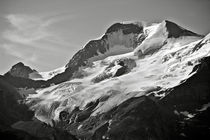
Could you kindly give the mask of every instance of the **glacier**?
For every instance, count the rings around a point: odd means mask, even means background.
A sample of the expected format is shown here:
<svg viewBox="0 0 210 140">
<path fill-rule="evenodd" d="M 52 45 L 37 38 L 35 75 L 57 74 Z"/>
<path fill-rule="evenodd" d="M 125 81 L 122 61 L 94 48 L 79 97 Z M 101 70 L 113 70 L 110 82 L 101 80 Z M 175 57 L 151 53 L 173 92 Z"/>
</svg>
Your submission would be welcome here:
<svg viewBox="0 0 210 140">
<path fill-rule="evenodd" d="M 143 27 L 143 33 L 146 37 L 143 41 L 138 43 L 135 47 L 133 46 L 128 47 L 130 44 L 130 37 L 121 39 L 124 41 L 119 41 L 122 37 L 122 32 L 118 31 L 111 34 L 115 36 L 110 38 L 112 43 L 114 42 L 111 49 L 103 54 L 99 52 L 97 56 L 94 56 L 89 59 L 91 65 L 81 66 L 77 72 L 76 76 L 68 81 L 45 88 L 36 89 L 37 94 L 30 94 L 27 98 L 27 103 L 31 109 L 35 111 L 35 117 L 51 125 L 52 121 L 59 121 L 59 116 L 62 111 L 71 112 L 77 108 L 84 111 L 88 105 L 92 103 L 99 102 L 89 116 L 96 116 L 112 109 L 127 100 L 134 97 L 146 96 L 170 89 L 172 89 L 185 81 L 196 73 L 194 70 L 195 66 L 199 64 L 201 59 L 210 56 L 210 34 L 204 37 L 202 36 L 183 33 L 185 35 L 169 37 L 170 32 L 166 26 L 167 21 L 162 22 Z M 120 75 L 116 76 L 116 73 L 126 66 L 126 71 Z M 130 66 L 125 62 L 129 60 L 134 65 Z M 101 78 L 101 80 L 95 81 L 93 80 L 97 77 Z M 163 98 L 167 95 L 157 95 L 158 97 Z M 42 76 L 46 79 L 49 79 L 49 76 Z M 64 71 L 63 68 L 57 71 Z M 142 33 L 136 38 L 141 37 Z M 44 73 L 41 75 L 49 75 Z M 134 36 L 131 33 L 129 36 Z"/>
</svg>

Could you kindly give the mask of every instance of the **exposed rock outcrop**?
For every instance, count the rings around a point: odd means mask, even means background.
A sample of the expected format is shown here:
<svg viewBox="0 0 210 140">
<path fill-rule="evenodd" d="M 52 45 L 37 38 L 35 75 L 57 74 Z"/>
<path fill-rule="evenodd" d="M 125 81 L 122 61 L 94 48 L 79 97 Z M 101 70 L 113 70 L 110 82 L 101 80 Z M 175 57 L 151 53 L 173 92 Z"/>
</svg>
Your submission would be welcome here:
<svg viewBox="0 0 210 140">
<path fill-rule="evenodd" d="M 20 62 L 18 63 L 13 66 L 12 67 L 9 71 L 8 73 L 15 77 L 29 78 L 29 74 L 34 73 L 32 72 L 36 72 L 36 70 L 32 70 L 29 66 L 25 66 L 22 62 Z"/>
<path fill-rule="evenodd" d="M 152 140 L 150 139 L 159 140 L 178 140 L 176 139 L 185 140 L 189 140 L 201 138 L 210 138 L 209 131 L 209 109 L 199 111 L 203 105 L 210 102 L 210 79 L 206 76 L 210 74 L 210 59 L 209 57 L 202 60 L 201 64 L 200 64 L 193 70 L 197 70 L 197 73 L 182 84 L 178 86 L 173 89 L 170 89 L 156 93 L 140 97 L 135 97 L 128 100 L 122 103 L 111 110 L 107 112 L 94 116 L 86 117 L 80 121 L 73 121 L 72 123 L 65 125 L 64 129 L 76 135 L 82 139 L 99 140 L 103 139 L 120 140 L 124 139 L 125 140 Z M 165 93 L 167 95 L 163 98 L 160 98 L 156 95 Z M 86 110 L 79 110 L 80 114 L 86 113 Z M 94 110 L 95 106 L 89 110 Z M 71 116 L 76 112 L 72 112 Z M 193 116 L 189 115 L 193 113 Z"/>
<path fill-rule="evenodd" d="M 109 56 L 126 53 L 129 52 L 133 51 L 133 49 L 137 47 L 137 45 L 143 41 L 144 39 L 142 36 L 138 37 L 138 35 L 143 33 L 143 25 L 139 23 L 139 24 L 132 23 L 128 24 L 117 23 L 108 28 L 108 29 L 103 37 L 97 40 L 93 40 L 87 43 L 84 48 L 78 51 L 72 58 L 66 66 L 67 68 L 64 73 L 59 74 L 48 81 L 51 83 L 59 83 L 67 80 L 70 79 L 74 72 L 78 70 L 80 66 L 84 66 L 94 61 L 103 59 Z"/>
<path fill-rule="evenodd" d="M 2 128 L 6 128 L 10 126 L 12 124 L 18 121 L 23 120 L 29 120 L 33 117 L 34 113 L 33 112 L 28 110 L 28 108 L 25 104 L 21 103 L 23 99 L 21 96 L 13 86 L 6 82 L 2 78 L 2 76 L 0 76 L 0 98 L 1 102 L 0 109 L 0 127 Z"/>
<path fill-rule="evenodd" d="M 145 30 L 141 24 L 131 23 L 124 24 L 116 23 L 110 27 L 102 38 L 90 41 L 85 47 L 76 53 L 65 67 L 65 71 L 46 81 L 35 81 L 27 78 L 27 74 L 30 70 L 21 63 L 14 67 L 11 73 L 5 74 L 0 80 L 0 91 L 3 102 L 0 111 L 1 130 L 8 128 L 3 134 L 11 133 L 24 139 L 68 139 L 95 140 L 107 139 L 114 140 L 187 140 L 203 138 L 205 137 L 210 138 L 209 131 L 210 124 L 208 119 L 210 113 L 209 109 L 210 105 L 210 80 L 208 76 L 210 72 L 209 41 L 209 35 L 202 39 L 201 36 L 182 28 L 176 24 L 169 21 L 164 21 L 149 27 Z M 28 104 L 35 112 L 37 118 L 50 124 L 51 126 L 36 120 L 30 121 L 31 115 L 26 106 L 17 102 L 21 97 L 13 87 L 31 87 L 35 88 L 46 87 L 53 83 L 57 84 L 46 88 L 37 90 L 38 94 L 32 95 L 28 99 Z M 24 73 L 14 71 L 20 68 L 24 67 Z M 136 55 L 134 50 L 137 46 Z M 71 78 L 77 78 L 70 81 Z"/>
<path fill-rule="evenodd" d="M 201 35 L 197 34 L 193 32 L 183 28 L 178 25 L 177 24 L 167 20 L 165 20 L 165 25 L 169 34 L 168 33 L 168 38 L 173 38 L 171 37 L 176 38 L 183 36 L 197 36 L 204 37 Z"/>
<path fill-rule="evenodd" d="M 115 60 L 111 63 L 107 67 L 102 73 L 98 75 L 94 78 L 93 77 L 92 82 L 97 83 L 106 79 L 113 77 L 117 77 L 130 72 L 135 66 L 136 68 L 136 64 L 135 60 L 127 58 L 122 58 L 124 59 L 119 59 Z"/>
<path fill-rule="evenodd" d="M 22 96 L 21 96 L 13 86 L 6 82 L 4 80 L 1 75 L 0 80 L 0 98 L 1 102 L 0 109 L 0 138 L 3 140 L 11 139 L 16 140 L 68 140 L 77 140 L 77 138 L 69 133 L 54 127 L 49 126 L 44 123 L 37 120 L 32 120 L 34 116 L 34 112 L 29 110 L 29 108 L 24 104 Z"/>
</svg>

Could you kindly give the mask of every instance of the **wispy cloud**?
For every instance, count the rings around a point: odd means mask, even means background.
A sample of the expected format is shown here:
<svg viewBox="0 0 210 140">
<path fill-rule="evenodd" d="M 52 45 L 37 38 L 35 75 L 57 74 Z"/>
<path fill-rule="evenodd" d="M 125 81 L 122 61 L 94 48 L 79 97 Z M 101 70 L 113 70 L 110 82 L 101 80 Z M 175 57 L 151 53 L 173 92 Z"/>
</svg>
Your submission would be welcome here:
<svg viewBox="0 0 210 140">
<path fill-rule="evenodd" d="M 49 17 L 51 18 L 45 17 L 41 17 L 43 18 L 33 16 L 21 15 L 16 15 L 12 14 L 7 16 L 6 17 L 6 18 L 11 25 L 12 27 L 4 32 L 3 33 L 3 38 L 10 41 L 15 43 L 19 43 L 33 46 L 36 41 L 48 39 L 49 37 L 60 38 L 58 37 L 50 31 L 48 29 L 49 26 L 57 22 L 59 22 L 65 19 L 65 17 Z"/>
<path fill-rule="evenodd" d="M 37 55 L 32 51 L 28 49 L 24 49 L 20 51 L 19 52 L 20 48 L 19 48 L 20 46 L 13 44 L 9 43 L 11 44 L 6 44 L 6 43 L 2 45 L 2 49 L 3 47 L 6 52 L 7 53 L 19 59 L 25 60 L 25 62 L 32 62 L 32 63 L 36 61 L 37 59 Z"/>
<path fill-rule="evenodd" d="M 73 16 L 68 15 L 64 14 L 64 15 L 60 14 L 47 16 L 40 16 L 40 17 L 28 15 L 12 14 L 10 14 L 5 17 L 9 24 L 9 26 L 2 34 L 3 39 L 5 40 L 2 47 L 5 51 L 8 54 L 21 59 L 27 62 L 31 62 L 34 63 L 43 57 L 44 54 L 49 54 L 49 52 L 54 53 L 59 53 L 59 51 L 62 55 L 67 50 L 61 50 L 62 47 L 70 46 L 73 44 L 71 44 L 63 39 L 62 40 L 62 36 L 59 36 L 56 31 L 53 31 L 53 24 L 59 23 L 60 22 L 64 20 L 68 20 L 73 18 Z"/>
</svg>

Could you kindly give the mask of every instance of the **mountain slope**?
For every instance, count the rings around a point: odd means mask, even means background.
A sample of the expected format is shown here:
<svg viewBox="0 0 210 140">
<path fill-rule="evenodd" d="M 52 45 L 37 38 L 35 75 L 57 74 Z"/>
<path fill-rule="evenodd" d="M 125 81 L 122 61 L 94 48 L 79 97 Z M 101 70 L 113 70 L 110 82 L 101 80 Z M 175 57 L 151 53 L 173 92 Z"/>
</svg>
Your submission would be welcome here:
<svg viewBox="0 0 210 140">
<path fill-rule="evenodd" d="M 0 76 L 0 101 L 1 99 L 0 106 L 0 138 L 4 140 L 10 139 L 17 140 L 48 140 L 52 139 L 65 140 L 67 139 L 72 140 L 76 140 L 76 138 L 72 135 L 66 132 L 55 127 L 51 127 L 42 122 L 34 120 L 32 121 L 33 116 L 34 118 L 34 112 L 29 110 L 28 107 L 23 102 L 24 99 L 16 89 L 11 85 L 4 80 L 3 76 Z"/>
<path fill-rule="evenodd" d="M 109 56 L 121 54 L 129 52 L 131 52 L 137 45 L 139 43 L 144 39 L 143 34 L 143 25 L 140 23 L 124 23 L 126 24 L 121 23 L 117 23 L 113 25 L 112 25 L 101 38 L 96 40 L 92 40 L 85 45 L 83 49 L 79 50 L 72 58 L 66 66 L 66 70 L 62 73 L 57 75 L 48 81 L 48 82 L 57 84 L 68 80 L 71 79 L 75 72 L 81 67 L 87 66 L 92 64 L 92 62 L 103 59 Z M 142 34 L 140 38 L 139 35 Z"/>
<path fill-rule="evenodd" d="M 65 67 L 62 67 L 52 71 L 46 72 L 39 72 L 32 70 L 28 67 L 21 63 L 18 63 L 17 66 L 21 66 L 16 69 L 16 64 L 6 75 L 6 80 L 8 77 L 8 81 L 15 86 L 17 85 L 12 81 L 13 77 L 15 82 L 16 77 L 31 79 L 33 80 L 25 80 L 32 84 L 25 84 L 24 79 L 18 87 L 32 87 L 36 88 L 41 87 L 46 87 L 52 84 L 58 84 L 69 80 L 78 76 L 78 72 L 76 71 L 83 69 L 83 67 L 90 66 L 95 61 L 104 59 L 110 56 L 112 56 L 126 53 L 131 52 L 135 49 L 135 53 L 141 54 L 142 52 L 137 51 L 149 51 L 151 54 L 150 49 L 146 50 L 147 44 L 146 42 L 150 42 L 150 38 L 152 38 L 154 45 L 157 49 L 166 43 L 167 38 L 177 38 L 185 36 L 189 36 L 201 38 L 202 36 L 185 29 L 172 22 L 166 20 L 161 23 L 158 23 L 151 26 L 145 27 L 141 22 L 121 23 L 116 23 L 109 27 L 105 33 L 101 38 L 96 40 L 92 40 L 85 45 L 83 49 L 80 50 L 76 53 Z M 141 44 L 141 50 L 139 45 Z M 156 40 L 154 39 L 156 35 Z M 12 77 L 7 75 L 12 75 Z M 144 41 L 146 37 L 146 41 Z"/>
<path fill-rule="evenodd" d="M 90 41 L 80 50 L 75 54 L 66 66 L 49 72 L 41 73 L 37 72 L 33 73 L 22 71 L 27 74 L 19 72 L 8 73 L 1 77 L 0 86 L 5 87 L 4 81 L 6 81 L 16 87 L 25 87 L 36 88 L 36 94 L 31 94 L 27 97 L 26 102 L 35 113 L 34 117 L 40 121 L 17 122 L 11 126 L 15 129 L 39 138 L 48 138 L 73 139 L 77 139 L 72 134 L 81 139 L 99 140 L 103 139 L 122 140 L 152 140 L 186 140 L 197 139 L 206 137 L 210 138 L 209 131 L 210 124 L 208 119 L 210 114 L 209 110 L 210 96 L 210 80 L 208 76 L 210 71 L 210 34 L 205 36 L 199 35 L 181 27 L 173 22 L 165 20 L 160 23 L 156 23 L 146 26 L 139 22 L 129 23 L 116 23 L 111 26 L 100 39 Z M 16 93 L 15 88 L 10 87 L 5 90 L 15 89 L 11 93 Z M 14 119 L 9 112 L 9 121 Z M 7 105 L 3 104 L 2 113 Z M 21 68 L 28 69 L 21 64 Z M 15 94 L 18 99 L 20 94 Z M 2 92 L 5 98 L 6 92 Z M 44 124 L 40 122 L 41 121 L 49 125 Z"/>
<path fill-rule="evenodd" d="M 189 130 L 194 131 L 199 128 L 199 124 L 204 124 L 203 120 L 199 120 L 195 123 L 189 121 L 199 117 L 208 116 L 208 110 L 200 113 L 196 111 L 209 102 L 209 78 L 206 77 L 209 73 L 210 39 L 210 34 L 204 37 L 183 28 L 169 21 L 164 21 L 139 29 L 139 24 L 129 25 L 115 24 L 108 29 L 104 37 L 98 40 L 90 42 L 82 49 L 76 53 L 66 66 L 66 71 L 58 75 L 51 79 L 61 84 L 54 85 L 47 88 L 37 90 L 37 94 L 28 96 L 28 103 L 35 112 L 35 116 L 39 119 L 47 123 L 51 123 L 51 120 L 55 120 L 57 126 L 70 132 L 82 139 L 146 139 L 158 139 L 162 140 L 171 139 L 192 139 L 193 137 Z M 208 123 L 203 127 L 206 136 L 209 127 Z M 122 52 L 120 48 L 131 48 Z M 187 123 L 185 127 L 179 124 L 182 122 Z M 135 41 L 126 41 L 134 37 Z M 199 131 L 197 136 L 201 136 L 202 132 Z M 119 44 L 124 45 L 119 48 Z M 67 81 L 70 77 L 71 81 Z"/>
<path fill-rule="evenodd" d="M 26 66 L 21 62 L 18 63 L 13 66 L 12 67 L 9 71 L 8 74 L 9 74 L 15 77 L 29 78 L 29 75 L 34 72 L 36 72 L 36 70 L 32 70 L 30 67 Z"/>
<path fill-rule="evenodd" d="M 0 76 L 0 98 L 1 102 L 0 111 L 0 126 L 2 130 L 2 128 L 6 128 L 8 127 L 12 124 L 20 120 L 30 120 L 33 116 L 33 112 L 28 110 L 27 106 L 22 103 L 17 103 L 24 99 L 21 96 L 14 87 L 9 84 L 2 79 L 2 76 Z"/>
<path fill-rule="evenodd" d="M 103 59 L 109 56 L 131 52 L 137 45 L 139 43 L 144 39 L 143 30 L 143 25 L 140 23 L 117 23 L 113 25 L 112 25 L 100 39 L 96 40 L 92 40 L 85 45 L 83 49 L 79 50 L 72 58 L 66 66 L 57 69 L 52 71 L 46 72 L 27 72 L 23 71 L 26 75 L 21 74 L 22 71 L 16 71 L 17 69 L 14 70 L 13 75 L 9 72 L 5 74 L 5 80 L 10 83 L 16 87 L 31 87 L 35 88 L 46 87 L 52 84 L 59 84 L 59 83 L 67 81 L 72 78 L 72 75 L 74 78 L 74 73 L 81 67 L 88 65 L 89 65 L 93 62 L 98 60 Z M 20 80 L 19 84 L 16 83 L 17 80 Z M 28 78 L 26 79 L 21 79 L 23 78 Z M 22 63 L 19 64 L 23 65 Z M 21 68 L 19 69 L 22 69 L 22 65 Z M 25 65 L 24 68 L 26 68 Z"/>
<path fill-rule="evenodd" d="M 60 67 L 62 68 L 58 68 L 54 70 L 45 72 L 34 72 L 29 74 L 29 78 L 37 81 L 39 80 L 43 80 L 46 81 L 61 73 L 63 73 L 65 71 L 66 67 Z"/>
</svg>

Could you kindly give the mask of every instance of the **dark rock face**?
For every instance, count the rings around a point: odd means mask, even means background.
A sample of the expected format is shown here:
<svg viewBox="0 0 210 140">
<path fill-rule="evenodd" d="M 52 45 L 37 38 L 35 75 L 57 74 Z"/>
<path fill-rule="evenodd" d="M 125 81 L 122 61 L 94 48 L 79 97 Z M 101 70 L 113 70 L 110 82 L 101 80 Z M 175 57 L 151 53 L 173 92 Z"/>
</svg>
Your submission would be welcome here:
<svg viewBox="0 0 210 140">
<path fill-rule="evenodd" d="M 65 131 L 61 130 L 57 128 L 51 127 L 39 121 L 32 121 L 32 117 L 34 116 L 34 112 L 30 111 L 29 110 L 27 106 L 21 102 L 23 99 L 13 86 L 6 82 L 4 80 L 1 75 L 0 80 L 0 101 L 1 99 L 0 106 L 0 138 L 6 140 L 10 139 L 17 140 L 76 140 L 76 137 L 72 135 Z"/>
<path fill-rule="evenodd" d="M 36 70 L 32 70 L 30 67 L 26 66 L 21 62 L 18 63 L 13 66 L 12 67 L 8 73 L 15 77 L 29 78 L 29 74 L 35 72 L 36 72 Z"/>
<path fill-rule="evenodd" d="M 109 96 L 104 96 L 94 102 L 89 103 L 81 110 L 78 106 L 71 112 L 64 110 L 60 112 L 58 122 L 53 122 L 53 127 L 38 121 L 31 121 L 33 114 L 26 106 L 17 102 L 22 99 L 14 87 L 33 87 L 38 88 L 43 86 L 47 86 L 51 83 L 59 83 L 68 80 L 79 67 L 89 65 L 88 59 L 101 53 L 105 53 L 110 47 L 107 42 L 108 34 L 121 30 L 126 35 L 132 33 L 139 34 L 143 30 L 132 24 L 125 25 L 118 23 L 110 27 L 102 38 L 98 40 L 90 41 L 85 47 L 75 54 L 68 64 L 65 72 L 47 81 L 35 81 L 28 79 L 28 75 L 32 70 L 21 63 L 13 66 L 12 70 L 0 78 L 0 97 L 1 101 L 0 112 L 0 137 L 6 137 L 6 139 L 45 140 L 76 140 L 77 138 L 87 140 L 99 140 L 104 139 L 119 140 L 188 140 L 205 138 L 210 140 L 210 123 L 209 119 L 210 115 L 210 109 L 200 110 L 203 105 L 210 102 L 210 80 L 208 76 L 210 75 L 210 57 L 202 59 L 200 64 L 195 67 L 196 74 L 175 88 L 153 94 L 153 90 L 158 92 L 160 88 L 148 90 L 148 95 L 140 97 L 130 98 L 107 112 L 94 116 L 90 116 L 96 108 L 109 98 Z M 136 65 L 135 61 L 131 59 L 117 60 L 109 65 L 104 73 L 93 79 L 93 82 L 99 82 L 107 78 L 121 76 L 131 71 Z M 194 36 L 194 33 L 179 27 L 176 24 L 166 21 L 166 26 L 169 32 L 169 37 L 190 36 Z M 114 75 L 107 74 L 108 70 L 116 66 L 121 66 Z M 52 109 L 57 108 L 60 103 L 56 102 L 51 107 Z M 196 46 L 194 51 L 204 45 L 201 43 Z M 165 93 L 167 95 L 162 98 L 155 96 Z M 193 114 L 193 117 L 189 117 L 189 114 Z"/>
<path fill-rule="evenodd" d="M 24 137 L 28 135 L 24 132 L 17 131 L 11 128 L 10 126 L 14 123 L 21 120 L 29 120 L 33 117 L 34 113 L 31 111 L 29 111 L 26 105 L 20 103 L 20 102 L 22 99 L 21 97 L 14 87 L 9 84 L 2 79 L 2 75 L 0 78 L 0 101 L 1 99 L 0 106 L 0 135 L 1 139 L 10 139 L 8 138 L 17 139 L 21 140 L 23 135 Z"/>
<path fill-rule="evenodd" d="M 24 121 L 26 122 L 21 121 L 14 124 L 11 126 L 16 130 L 17 130 L 28 133 L 29 136 L 30 134 L 31 140 L 34 137 L 38 139 L 55 140 L 77 140 L 77 138 L 69 133 L 60 129 L 53 127 L 50 126 L 44 123 L 37 120 L 33 120 L 35 121 Z"/>
<path fill-rule="evenodd" d="M 181 133 L 184 134 L 180 140 L 184 139 L 188 140 L 195 139 L 201 139 L 203 138 L 208 139 L 210 138 L 210 134 L 209 130 L 210 122 L 209 118 L 210 114 L 210 109 L 208 108 L 207 110 L 200 112 L 194 117 L 190 119 L 185 121 L 185 122 L 181 124 L 181 128 L 179 129 L 183 132 Z"/>
<path fill-rule="evenodd" d="M 103 37 L 97 40 L 92 40 L 87 43 L 84 47 L 84 48 L 78 51 L 72 58 L 66 66 L 66 68 L 65 72 L 61 73 L 46 81 L 40 80 L 35 81 L 31 79 L 29 79 L 29 74 L 35 72 L 35 70 L 32 70 L 30 67 L 26 66 L 22 63 L 18 63 L 11 68 L 11 70 L 4 75 L 4 80 L 16 87 L 24 87 L 31 88 L 31 87 L 35 88 L 46 87 L 50 86 L 50 84 L 58 84 L 66 81 L 70 79 L 71 79 L 74 74 L 80 67 L 89 65 L 92 63 L 88 60 L 91 58 L 96 57 L 109 51 L 113 45 L 124 45 L 129 48 L 130 47 L 134 49 L 138 44 L 142 42 L 145 38 L 143 34 L 143 26 L 132 23 L 128 24 L 117 23 L 113 25 L 108 29 Z M 118 37 L 118 43 L 115 42 L 115 44 L 110 44 L 110 40 L 112 40 L 112 37 L 109 37 L 112 33 L 122 31 L 122 35 L 124 36 L 128 36 L 131 34 L 135 35 L 133 36 L 131 35 L 129 40 L 127 41 L 131 41 L 131 44 L 124 44 L 127 42 L 119 42 L 120 39 Z M 119 52 L 112 52 L 116 55 L 117 54 L 121 54 L 120 49 Z M 138 34 L 142 34 L 140 38 L 136 38 Z M 115 35 L 120 37 L 120 33 L 119 32 L 119 35 Z M 106 56 L 105 54 L 104 57 Z"/>
<path fill-rule="evenodd" d="M 196 66 L 197 73 L 185 82 L 173 89 L 169 89 L 155 94 L 151 91 L 150 94 L 145 96 L 132 98 L 124 102 L 107 112 L 95 116 L 83 115 L 82 119 L 68 123 L 61 124 L 60 122 L 58 123 L 59 127 L 68 131 L 82 139 L 95 140 L 107 139 L 114 140 L 162 140 L 189 140 L 203 138 L 210 139 L 209 131 L 210 123 L 209 118 L 210 113 L 209 109 L 202 111 L 198 111 L 205 104 L 210 103 L 210 80 L 207 75 L 210 75 L 210 57 L 202 59 L 200 64 Z M 78 114 L 86 114 L 92 112 L 97 105 L 107 99 L 99 99 L 97 103 L 92 103 L 86 107 L 90 109 L 88 109 L 73 111 L 69 118 L 77 118 Z M 167 95 L 161 99 L 155 95 L 159 94 L 163 94 L 164 93 Z M 194 117 L 189 117 L 186 113 L 194 114 Z"/>
<path fill-rule="evenodd" d="M 88 60 L 89 58 L 100 55 L 98 53 L 104 54 L 105 53 L 110 50 L 111 47 L 108 41 L 110 35 L 117 32 L 122 31 L 123 35 L 127 35 L 132 34 L 140 35 L 139 38 L 133 38 L 135 43 L 134 44 L 134 48 L 138 45 L 146 38 L 146 36 L 143 31 L 143 27 L 144 26 L 131 23 L 125 24 L 120 23 L 116 23 L 114 24 L 108 28 L 105 34 L 102 38 L 97 40 L 93 40 L 87 43 L 84 48 L 78 51 L 72 58 L 66 66 L 67 68 L 64 73 L 59 74 L 47 81 L 48 84 L 53 83 L 57 84 L 63 82 L 64 82 L 72 78 L 72 75 L 82 66 L 86 66 L 90 64 Z M 165 21 L 165 25 L 168 31 L 168 38 L 177 38 L 183 36 L 195 36 L 204 37 L 202 36 L 185 29 L 170 21 L 166 20 Z"/>
<path fill-rule="evenodd" d="M 183 28 L 176 24 L 170 21 L 166 20 L 165 21 L 166 25 L 165 25 L 167 29 L 169 34 L 168 35 L 169 38 L 177 38 L 183 36 L 197 36 L 204 37 L 193 32 Z"/>
<path fill-rule="evenodd" d="M 22 99 L 23 100 L 19 93 L 17 92 L 15 88 L 6 82 L 0 77 L 0 98 L 1 102 L 0 109 L 0 128 L 6 128 L 10 126 L 12 124 L 20 120 L 30 120 L 33 116 L 34 115 L 32 111 L 29 111 L 27 106 L 23 104 L 19 103 Z"/>
<path fill-rule="evenodd" d="M 35 121 L 28 121 L 26 122 L 19 122 L 13 125 L 14 128 L 10 128 L 6 130 L 0 131 L 0 138 L 4 140 L 12 139 L 13 140 L 77 140 L 77 138 L 69 133 L 60 129 L 49 126 L 48 125 L 41 122 Z"/>
<path fill-rule="evenodd" d="M 41 80 L 36 81 L 34 80 L 21 77 L 17 77 L 13 76 L 9 73 L 6 73 L 3 77 L 2 75 L 2 79 L 7 82 L 13 86 L 17 88 L 22 88 L 20 87 L 25 88 L 25 87 L 30 88 L 35 88 L 46 87 L 50 85 L 50 84 L 45 81 Z"/>
<path fill-rule="evenodd" d="M 126 34 L 134 33 L 138 33 L 142 32 L 143 28 L 143 26 L 140 27 L 132 23 L 128 24 L 116 23 L 114 24 L 107 29 L 106 33 L 110 33 L 115 32 L 119 30 L 123 30 L 123 33 Z"/>
<path fill-rule="evenodd" d="M 106 71 L 104 71 L 100 74 L 93 78 L 92 81 L 93 83 L 97 83 L 106 79 L 113 77 L 117 77 L 125 74 L 130 72 L 135 66 L 136 68 L 136 64 L 135 60 L 127 58 L 123 58 L 125 59 L 121 59 L 113 61 L 111 64 L 109 64 L 105 70 Z M 114 74 L 112 71 L 112 69 L 116 66 L 120 66 Z"/>
<path fill-rule="evenodd" d="M 12 129 L 4 131 L 0 131 L 0 136 L 2 140 L 11 140 L 9 139 L 14 140 L 43 140 L 42 138 L 38 138 L 31 135 L 23 131 Z M 44 140 L 48 140 L 50 139 L 46 139 Z"/>
<path fill-rule="evenodd" d="M 55 84 L 63 82 L 71 78 L 74 72 L 76 72 L 79 68 L 79 67 L 88 65 L 89 63 L 88 59 L 99 55 L 99 53 L 102 54 L 107 53 L 105 52 L 109 51 L 112 46 L 110 46 L 108 39 L 109 34 L 111 34 L 120 30 L 122 31 L 123 35 L 135 34 L 136 36 L 141 33 L 143 33 L 143 26 L 141 26 L 134 24 L 125 24 L 117 23 L 113 25 L 106 31 L 105 35 L 100 39 L 98 40 L 93 40 L 87 43 L 84 48 L 78 51 L 72 58 L 66 66 L 67 68 L 65 72 L 57 75 L 48 81 L 50 83 L 55 83 Z M 133 44 L 131 44 L 131 47 L 135 48 L 139 42 L 140 44 L 144 39 L 141 35 L 141 38 L 139 39 L 135 37 L 130 39 L 133 40 Z M 122 45 L 124 44 L 119 44 Z"/>
<path fill-rule="evenodd" d="M 115 74 L 114 77 L 117 77 L 130 72 L 135 66 L 136 68 L 136 64 L 135 60 L 131 59 L 120 59 L 122 60 L 118 60 L 118 65 L 119 65 L 122 67 L 118 69 Z"/>
<path fill-rule="evenodd" d="M 18 63 L 13 66 L 12 67 L 9 71 L 2 76 L 1 75 L 1 79 L 5 81 L 13 86 L 17 88 L 35 88 L 46 87 L 50 85 L 50 84 L 42 80 L 34 81 L 36 80 L 29 79 L 29 74 L 34 73 L 32 72 L 36 72 L 36 70 L 32 70 L 30 67 L 26 66 L 21 62 Z"/>
<path fill-rule="evenodd" d="M 129 48 L 133 49 L 138 45 L 145 39 L 147 35 L 144 33 L 143 29 L 143 25 L 135 23 L 129 23 L 125 24 L 121 23 L 116 23 L 114 24 L 108 28 L 104 35 L 104 36 L 97 40 L 92 40 L 85 45 L 83 49 L 79 50 L 72 58 L 66 66 L 66 68 L 65 72 L 61 73 L 46 81 L 44 81 L 40 80 L 36 81 L 29 79 L 29 74 L 35 71 L 30 68 L 31 67 L 26 66 L 22 63 L 17 63 L 19 64 L 14 65 L 10 71 L 4 75 L 6 81 L 16 87 L 26 87 L 30 88 L 31 87 L 35 88 L 46 87 L 50 86 L 50 84 L 58 84 L 66 81 L 70 79 L 76 75 L 75 73 L 82 67 L 88 66 L 92 63 L 90 59 L 97 56 L 102 55 L 110 51 L 114 44 L 115 45 L 123 45 Z M 172 22 L 166 20 L 165 25 L 168 31 L 168 37 L 171 38 L 171 37 L 176 38 L 183 36 L 202 36 L 197 34 L 183 28 Z M 112 40 L 117 37 L 115 36 L 124 36 L 125 38 L 123 39 L 130 38 L 126 41 L 132 41 L 127 45 L 125 40 L 121 42 L 118 41 L 122 39 Z M 125 69 L 127 68 L 123 67 L 119 72 L 120 73 L 124 73 Z M 121 52 L 115 52 L 114 55 L 119 54 L 121 54 Z M 107 56 L 105 55 L 104 55 L 102 59 L 103 59 Z M 109 77 L 105 76 L 105 79 Z M 112 43 L 114 42 L 115 44 Z"/>
</svg>

